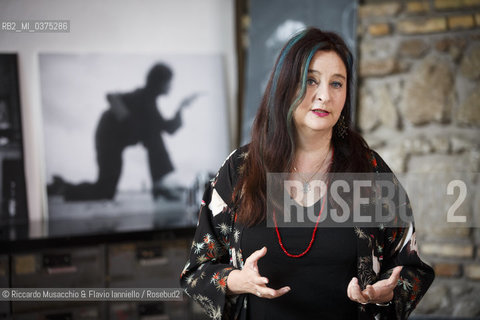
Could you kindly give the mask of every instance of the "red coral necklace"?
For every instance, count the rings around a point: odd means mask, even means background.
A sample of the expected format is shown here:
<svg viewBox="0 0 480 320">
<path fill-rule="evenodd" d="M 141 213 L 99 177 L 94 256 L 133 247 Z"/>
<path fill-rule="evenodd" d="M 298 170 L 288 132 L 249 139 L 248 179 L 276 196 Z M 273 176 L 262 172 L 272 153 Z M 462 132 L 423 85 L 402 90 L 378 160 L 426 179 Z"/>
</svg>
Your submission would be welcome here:
<svg viewBox="0 0 480 320">
<path fill-rule="evenodd" d="M 315 236 L 318 226 L 321 215 L 322 212 L 324 207 L 326 196 L 325 194 L 322 200 L 322 206 L 317 219 L 315 227 L 313 231 L 311 239 L 309 244 L 307 248 L 302 253 L 298 254 L 292 254 L 287 251 L 284 246 L 281 237 L 278 227 L 275 214 L 275 211 L 273 211 L 273 216 L 278 242 L 284 253 L 288 256 L 294 258 L 298 258 L 304 256 L 311 248 L 314 241 Z"/>
<path fill-rule="evenodd" d="M 322 204 L 312 235 L 311 239 L 308 246 L 302 253 L 298 254 L 292 254 L 287 251 L 284 246 L 281 237 L 278 227 L 276 219 L 275 210 L 273 210 L 273 218 L 275 226 L 275 230 L 277 235 L 278 242 L 284 253 L 288 256 L 294 258 L 299 258 L 305 255 L 311 248 L 313 244 L 320 219 L 321 215 L 323 211 L 326 200 L 327 195 L 325 192 L 325 194 L 322 198 Z M 332 147 L 332 164 L 333 162 L 333 157 L 334 153 L 333 146 Z M 328 182 L 327 184 L 327 191 L 328 189 Z"/>
</svg>

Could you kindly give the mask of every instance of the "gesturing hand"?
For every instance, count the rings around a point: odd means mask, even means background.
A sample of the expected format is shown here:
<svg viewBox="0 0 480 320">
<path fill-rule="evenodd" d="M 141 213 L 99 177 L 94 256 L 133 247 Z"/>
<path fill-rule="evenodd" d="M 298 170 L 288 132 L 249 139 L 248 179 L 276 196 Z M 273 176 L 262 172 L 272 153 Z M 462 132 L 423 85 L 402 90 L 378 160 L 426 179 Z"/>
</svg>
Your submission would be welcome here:
<svg viewBox="0 0 480 320">
<path fill-rule="evenodd" d="M 230 294 L 237 294 L 250 293 L 262 298 L 276 298 L 290 291 L 288 285 L 277 290 L 267 287 L 268 279 L 260 275 L 258 269 L 258 260 L 267 253 L 267 248 L 263 246 L 263 248 L 252 253 L 246 260 L 243 269 L 239 270 L 233 270 L 229 275 L 227 279 L 227 288 Z"/>
<path fill-rule="evenodd" d="M 393 296 L 393 291 L 397 284 L 398 280 L 400 276 L 400 271 L 402 270 L 402 266 L 397 266 L 399 267 L 395 267 L 391 275 L 388 279 L 378 281 L 372 285 L 367 285 L 367 287 L 362 291 L 358 283 L 358 279 L 355 277 L 351 280 L 347 288 L 347 293 L 348 297 L 352 300 L 363 304 L 370 303 L 377 303 L 381 304 L 386 303 L 392 300 Z"/>
</svg>

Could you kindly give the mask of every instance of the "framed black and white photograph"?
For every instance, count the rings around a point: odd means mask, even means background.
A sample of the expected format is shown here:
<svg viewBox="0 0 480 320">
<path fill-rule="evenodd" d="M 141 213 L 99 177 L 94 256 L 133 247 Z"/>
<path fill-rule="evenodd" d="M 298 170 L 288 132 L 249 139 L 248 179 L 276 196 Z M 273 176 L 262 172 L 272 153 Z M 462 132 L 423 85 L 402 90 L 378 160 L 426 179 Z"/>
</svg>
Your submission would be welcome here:
<svg viewBox="0 0 480 320">
<path fill-rule="evenodd" d="M 195 222 L 204 186 L 229 154 L 229 134 L 227 118 L 227 103 L 224 64 L 222 55 L 173 55 L 44 53 L 39 56 L 47 195 L 49 218 L 69 219 L 95 217 L 106 217 L 142 214 L 155 216 L 170 222 Z"/>
</svg>

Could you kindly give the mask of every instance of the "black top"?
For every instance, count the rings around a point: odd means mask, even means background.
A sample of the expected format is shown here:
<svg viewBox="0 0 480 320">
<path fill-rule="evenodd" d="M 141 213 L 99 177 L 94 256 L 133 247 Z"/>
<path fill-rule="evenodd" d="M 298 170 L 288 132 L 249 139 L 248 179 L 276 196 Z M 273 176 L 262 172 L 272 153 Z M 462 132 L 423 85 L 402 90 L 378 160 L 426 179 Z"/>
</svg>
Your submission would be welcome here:
<svg viewBox="0 0 480 320">
<path fill-rule="evenodd" d="M 356 318 L 357 303 L 351 301 L 347 295 L 347 285 L 355 275 L 356 265 L 356 240 L 353 228 L 339 227 L 322 228 L 320 223 L 310 251 L 300 258 L 293 258 L 286 255 L 280 247 L 274 226 L 270 227 L 264 222 L 253 227 L 244 229 L 241 242 L 242 252 L 245 259 L 255 251 L 266 245 L 268 253 L 258 261 L 259 274 L 269 279 L 269 287 L 276 289 L 289 285 L 292 291 L 276 299 L 260 298 L 254 295 L 248 295 L 248 319 L 346 319 L 350 320 Z M 280 227 L 279 231 L 285 248 L 290 254 L 299 254 L 307 248 L 312 236 L 314 227 Z M 319 201 L 314 208 L 319 208 Z"/>
</svg>

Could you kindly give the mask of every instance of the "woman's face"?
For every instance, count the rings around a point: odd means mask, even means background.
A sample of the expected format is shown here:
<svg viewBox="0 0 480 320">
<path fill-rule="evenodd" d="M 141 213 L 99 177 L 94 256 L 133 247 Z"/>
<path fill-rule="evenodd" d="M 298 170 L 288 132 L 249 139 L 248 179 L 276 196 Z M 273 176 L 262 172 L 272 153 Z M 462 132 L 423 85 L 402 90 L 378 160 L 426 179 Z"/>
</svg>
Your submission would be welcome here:
<svg viewBox="0 0 480 320">
<path fill-rule="evenodd" d="M 293 117 L 298 135 L 310 135 L 314 133 L 324 134 L 331 133 L 333 127 L 338 120 L 343 109 L 346 100 L 347 86 L 347 74 L 345 65 L 337 53 L 333 51 L 317 51 L 311 61 L 308 71 L 305 96 L 294 112 Z"/>
</svg>

